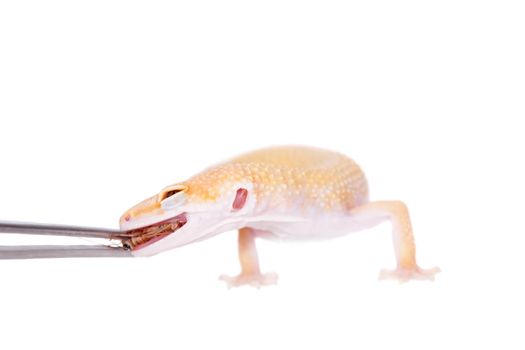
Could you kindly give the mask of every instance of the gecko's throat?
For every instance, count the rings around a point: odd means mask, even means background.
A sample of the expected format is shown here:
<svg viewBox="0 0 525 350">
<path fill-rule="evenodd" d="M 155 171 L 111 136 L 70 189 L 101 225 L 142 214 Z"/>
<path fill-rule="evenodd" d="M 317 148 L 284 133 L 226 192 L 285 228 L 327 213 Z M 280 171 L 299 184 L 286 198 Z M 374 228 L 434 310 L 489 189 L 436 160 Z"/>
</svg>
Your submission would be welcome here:
<svg viewBox="0 0 525 350">
<path fill-rule="evenodd" d="M 186 214 L 184 213 L 171 218 L 151 225 L 150 225 L 130 230 L 126 232 L 126 236 L 130 237 L 122 241 L 122 243 L 124 248 L 128 250 L 137 250 L 145 247 L 164 238 L 173 233 L 186 224 L 187 220 Z"/>
</svg>

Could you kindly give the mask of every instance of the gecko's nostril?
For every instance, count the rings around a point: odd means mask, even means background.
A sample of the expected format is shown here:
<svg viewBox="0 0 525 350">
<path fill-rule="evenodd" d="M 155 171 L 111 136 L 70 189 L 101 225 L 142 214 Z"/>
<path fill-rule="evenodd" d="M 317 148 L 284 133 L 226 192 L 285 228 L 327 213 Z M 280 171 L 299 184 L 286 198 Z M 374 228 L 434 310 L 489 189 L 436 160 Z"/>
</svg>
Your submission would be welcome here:
<svg viewBox="0 0 525 350">
<path fill-rule="evenodd" d="M 127 221 L 125 222 L 130 221 L 131 217 L 130 213 L 129 215 L 128 213 L 124 218 L 124 220 Z"/>
</svg>

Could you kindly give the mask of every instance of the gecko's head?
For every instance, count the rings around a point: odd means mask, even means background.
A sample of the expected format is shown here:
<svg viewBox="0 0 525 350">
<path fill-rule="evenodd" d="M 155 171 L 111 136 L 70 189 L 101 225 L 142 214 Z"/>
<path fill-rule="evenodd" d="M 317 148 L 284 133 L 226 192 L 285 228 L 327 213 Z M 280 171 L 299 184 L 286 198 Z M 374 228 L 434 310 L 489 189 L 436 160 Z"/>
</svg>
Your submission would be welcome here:
<svg viewBox="0 0 525 350">
<path fill-rule="evenodd" d="M 129 232 L 130 238 L 123 243 L 137 256 L 148 256 L 202 239 L 227 230 L 237 228 L 236 225 L 253 212 L 254 202 L 251 183 L 228 181 L 214 186 L 204 185 L 198 182 L 177 184 L 165 188 L 157 194 L 132 207 L 120 217 L 120 229 Z"/>
</svg>

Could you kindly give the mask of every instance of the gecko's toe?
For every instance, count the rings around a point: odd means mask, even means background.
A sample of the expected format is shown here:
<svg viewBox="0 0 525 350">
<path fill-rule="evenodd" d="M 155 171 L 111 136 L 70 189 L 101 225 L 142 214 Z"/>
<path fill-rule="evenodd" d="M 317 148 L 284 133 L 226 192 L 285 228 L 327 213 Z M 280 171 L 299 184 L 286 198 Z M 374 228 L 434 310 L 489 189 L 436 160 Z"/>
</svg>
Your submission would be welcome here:
<svg viewBox="0 0 525 350">
<path fill-rule="evenodd" d="M 436 267 L 429 269 L 423 269 L 416 266 L 412 268 L 403 268 L 399 267 L 394 270 L 381 270 L 379 277 L 380 280 L 396 280 L 402 283 L 407 282 L 410 280 L 419 280 L 434 281 L 435 275 L 441 271 L 438 267 Z"/>
<path fill-rule="evenodd" d="M 278 280 L 278 275 L 275 273 L 267 273 L 263 274 L 259 273 L 251 274 L 242 274 L 235 276 L 222 275 L 218 278 L 222 281 L 226 282 L 228 288 L 237 287 L 245 285 L 249 285 L 258 288 L 269 285 L 275 285 Z"/>
</svg>

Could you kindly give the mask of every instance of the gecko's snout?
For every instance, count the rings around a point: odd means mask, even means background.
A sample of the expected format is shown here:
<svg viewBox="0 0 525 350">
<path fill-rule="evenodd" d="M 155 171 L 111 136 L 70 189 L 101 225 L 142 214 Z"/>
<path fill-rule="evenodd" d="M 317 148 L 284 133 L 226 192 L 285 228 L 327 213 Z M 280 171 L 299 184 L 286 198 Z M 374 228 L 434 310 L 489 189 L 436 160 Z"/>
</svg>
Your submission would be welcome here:
<svg viewBox="0 0 525 350">
<path fill-rule="evenodd" d="M 129 209 L 120 217 L 119 221 L 121 228 L 127 229 L 132 222 L 144 216 L 150 215 L 150 214 L 158 212 L 160 208 L 160 204 L 157 200 L 157 196 L 153 196 L 141 202 Z"/>
<path fill-rule="evenodd" d="M 132 211 L 133 210 L 129 210 L 123 214 L 119 219 L 119 223 L 122 229 L 122 226 L 127 224 L 131 222 L 135 216 Z"/>
</svg>

